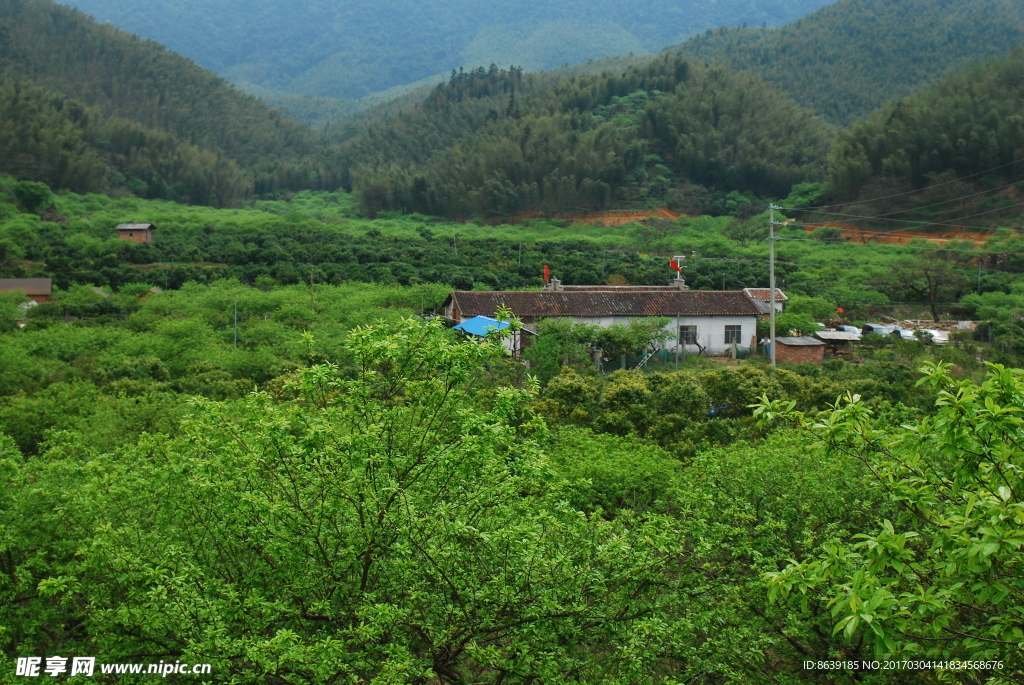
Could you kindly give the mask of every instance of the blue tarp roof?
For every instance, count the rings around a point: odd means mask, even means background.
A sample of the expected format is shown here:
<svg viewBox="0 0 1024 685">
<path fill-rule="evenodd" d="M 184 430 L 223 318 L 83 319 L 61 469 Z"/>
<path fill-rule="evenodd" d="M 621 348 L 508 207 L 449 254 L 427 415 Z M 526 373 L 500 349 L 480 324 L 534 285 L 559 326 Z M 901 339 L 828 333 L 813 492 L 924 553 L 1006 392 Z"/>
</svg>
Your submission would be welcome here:
<svg viewBox="0 0 1024 685">
<path fill-rule="evenodd" d="M 493 318 L 484 316 L 476 316 L 457 325 L 453 328 L 474 335 L 483 337 L 492 331 L 506 329 L 510 324 L 507 322 L 500 322 Z"/>
</svg>

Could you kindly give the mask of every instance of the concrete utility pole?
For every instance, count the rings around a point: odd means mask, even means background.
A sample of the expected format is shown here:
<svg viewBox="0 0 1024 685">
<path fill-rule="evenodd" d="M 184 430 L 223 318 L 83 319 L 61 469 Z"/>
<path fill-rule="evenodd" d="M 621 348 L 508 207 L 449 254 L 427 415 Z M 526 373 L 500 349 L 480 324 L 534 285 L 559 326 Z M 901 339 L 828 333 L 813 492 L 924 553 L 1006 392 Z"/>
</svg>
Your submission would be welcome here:
<svg viewBox="0 0 1024 685">
<path fill-rule="evenodd" d="M 774 211 L 782 208 L 771 203 L 769 209 L 770 213 L 769 224 L 770 275 L 770 295 L 769 299 L 770 309 L 770 352 L 771 366 L 773 370 L 776 368 L 776 332 L 775 328 L 776 312 L 775 306 L 776 302 L 775 256 L 775 246 L 774 226 L 779 224 L 774 219 Z"/>
<path fill-rule="evenodd" d="M 676 327 L 677 341 L 675 359 L 675 371 L 678 372 L 679 368 L 679 358 L 682 347 L 681 330 L 680 325 L 681 319 L 681 315 L 677 313 Z"/>
<path fill-rule="evenodd" d="M 312 266 L 310 269 L 310 291 L 311 305 L 311 309 L 315 311 L 314 285 L 314 270 Z"/>
</svg>

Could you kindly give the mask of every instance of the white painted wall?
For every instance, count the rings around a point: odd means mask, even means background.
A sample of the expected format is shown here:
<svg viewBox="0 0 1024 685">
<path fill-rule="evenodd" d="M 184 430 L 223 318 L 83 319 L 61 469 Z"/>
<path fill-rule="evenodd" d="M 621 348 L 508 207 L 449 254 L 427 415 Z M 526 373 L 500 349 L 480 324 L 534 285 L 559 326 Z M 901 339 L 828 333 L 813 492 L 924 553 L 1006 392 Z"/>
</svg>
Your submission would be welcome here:
<svg viewBox="0 0 1024 685">
<path fill-rule="evenodd" d="M 741 325 L 740 346 L 749 347 L 756 341 L 756 323 L 757 317 L 753 315 L 729 316 L 672 317 L 666 329 L 672 334 L 670 339 L 664 343 L 664 348 L 673 352 L 681 351 L 684 346 L 686 352 L 696 354 L 700 351 L 696 345 L 679 346 L 678 341 L 678 327 L 688 325 L 697 327 L 697 341 L 706 348 L 705 353 L 711 356 L 726 356 L 733 346 L 725 343 L 725 325 Z M 628 323 L 637 317 L 617 316 L 606 317 L 572 317 L 575 322 L 605 327 L 618 323 Z"/>
<path fill-rule="evenodd" d="M 712 356 L 726 356 L 733 346 L 725 344 L 725 325 L 741 325 L 740 346 L 751 347 L 756 342 L 756 316 L 752 315 L 724 316 L 680 317 L 671 317 L 666 329 L 672 334 L 669 340 L 664 344 L 664 348 L 672 352 L 682 351 L 683 346 L 688 353 L 697 354 L 700 349 L 695 345 L 679 346 L 678 341 L 678 325 L 695 325 L 697 329 L 697 338 L 701 345 L 706 347 L 705 353 Z M 639 317 L 621 316 L 606 316 L 604 317 L 571 317 L 574 322 L 605 327 L 618 323 L 627 323 Z M 506 343 L 507 348 L 521 349 L 521 341 Z M 445 315 L 450 318 L 454 317 L 453 305 L 449 304 L 445 311 Z"/>
</svg>

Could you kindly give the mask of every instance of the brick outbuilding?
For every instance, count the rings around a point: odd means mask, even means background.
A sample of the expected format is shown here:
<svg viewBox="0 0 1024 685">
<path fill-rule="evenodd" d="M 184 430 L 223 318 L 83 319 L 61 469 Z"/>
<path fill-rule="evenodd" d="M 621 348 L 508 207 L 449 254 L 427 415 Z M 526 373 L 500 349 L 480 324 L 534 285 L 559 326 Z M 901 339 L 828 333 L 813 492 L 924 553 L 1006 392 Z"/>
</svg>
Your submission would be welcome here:
<svg viewBox="0 0 1024 685">
<path fill-rule="evenodd" d="M 155 226 L 149 223 L 122 223 L 117 226 L 118 237 L 123 240 L 129 240 L 136 243 L 152 243 Z"/>
<path fill-rule="evenodd" d="M 777 361 L 796 364 L 805 363 L 819 364 L 823 362 L 824 351 L 826 346 L 824 342 L 809 336 L 799 337 L 776 337 L 777 346 L 776 355 Z"/>
</svg>

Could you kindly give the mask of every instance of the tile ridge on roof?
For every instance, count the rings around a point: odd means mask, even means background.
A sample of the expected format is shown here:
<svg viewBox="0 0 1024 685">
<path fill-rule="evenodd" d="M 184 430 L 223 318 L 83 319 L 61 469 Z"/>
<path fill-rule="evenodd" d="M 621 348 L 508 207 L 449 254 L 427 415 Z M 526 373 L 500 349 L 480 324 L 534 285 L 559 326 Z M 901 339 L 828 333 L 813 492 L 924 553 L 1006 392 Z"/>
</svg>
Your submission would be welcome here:
<svg viewBox="0 0 1024 685">
<path fill-rule="evenodd" d="M 450 296 L 464 315 L 491 313 L 503 303 L 522 317 L 566 316 L 583 318 L 611 316 L 639 317 L 644 316 L 757 316 L 761 313 L 752 300 L 740 291 L 595 291 L 578 290 L 570 291 L 453 291 Z"/>
<path fill-rule="evenodd" d="M 743 292 L 752 298 L 763 299 L 766 297 L 770 300 L 770 288 L 766 287 L 761 288 L 756 287 L 752 288 L 744 288 Z M 788 301 L 788 297 L 781 288 L 777 287 L 775 289 L 777 296 L 776 301 Z M 754 292 L 764 292 L 764 296 L 755 295 Z"/>
</svg>

